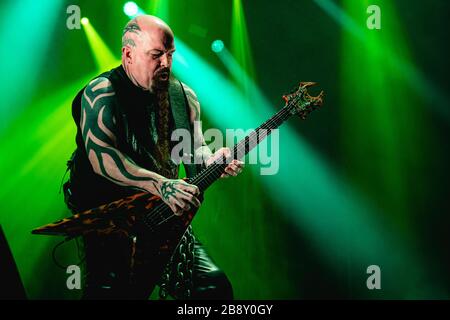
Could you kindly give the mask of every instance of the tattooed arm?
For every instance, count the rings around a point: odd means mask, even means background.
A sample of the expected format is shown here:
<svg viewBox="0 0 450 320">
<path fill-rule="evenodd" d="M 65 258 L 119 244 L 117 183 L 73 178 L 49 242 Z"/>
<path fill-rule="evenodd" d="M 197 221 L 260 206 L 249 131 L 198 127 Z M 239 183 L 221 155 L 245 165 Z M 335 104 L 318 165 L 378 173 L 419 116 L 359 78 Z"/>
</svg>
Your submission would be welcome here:
<svg viewBox="0 0 450 320">
<path fill-rule="evenodd" d="M 189 103 L 190 117 L 190 122 L 194 129 L 194 146 L 196 147 L 195 154 L 195 159 L 202 159 L 206 167 L 208 166 L 218 159 L 224 156 L 227 158 L 231 156 L 231 152 L 229 148 L 222 148 L 213 154 L 206 144 L 202 131 L 200 119 L 200 104 L 196 95 L 193 90 L 184 84 L 183 85 Z M 225 173 L 221 175 L 221 177 L 236 176 L 241 172 L 244 166 L 244 162 L 237 160 L 232 160 L 230 164 L 225 169 Z"/>
<path fill-rule="evenodd" d="M 194 91 L 186 85 L 182 84 L 186 94 L 189 106 L 189 118 L 192 128 L 194 128 L 194 135 L 195 157 L 196 161 L 202 161 L 206 165 L 208 160 L 212 155 L 212 153 L 208 146 L 207 146 L 203 136 L 200 119 L 200 104 Z"/>
<path fill-rule="evenodd" d="M 110 81 L 106 78 L 101 77 L 92 81 L 86 88 L 82 96 L 80 125 L 87 154 L 94 171 L 98 174 L 119 185 L 137 188 L 159 196 L 177 214 L 182 214 L 183 210 L 188 210 L 191 204 L 199 207 L 200 203 L 196 197 L 199 193 L 198 187 L 177 179 L 168 179 L 156 173 L 137 166 L 128 156 L 117 149 L 116 127 L 112 109 L 114 102 L 115 94 Z"/>
</svg>

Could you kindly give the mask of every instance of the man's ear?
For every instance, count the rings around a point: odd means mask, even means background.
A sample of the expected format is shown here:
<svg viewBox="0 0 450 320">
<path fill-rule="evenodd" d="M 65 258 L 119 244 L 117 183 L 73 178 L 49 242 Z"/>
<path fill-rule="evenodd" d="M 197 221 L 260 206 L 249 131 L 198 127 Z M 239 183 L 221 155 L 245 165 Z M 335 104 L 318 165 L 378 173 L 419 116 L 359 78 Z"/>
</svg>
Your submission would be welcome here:
<svg viewBox="0 0 450 320">
<path fill-rule="evenodd" d="M 122 54 L 124 58 L 126 64 L 132 64 L 132 59 L 131 48 L 127 45 L 123 47 L 122 48 Z"/>
</svg>

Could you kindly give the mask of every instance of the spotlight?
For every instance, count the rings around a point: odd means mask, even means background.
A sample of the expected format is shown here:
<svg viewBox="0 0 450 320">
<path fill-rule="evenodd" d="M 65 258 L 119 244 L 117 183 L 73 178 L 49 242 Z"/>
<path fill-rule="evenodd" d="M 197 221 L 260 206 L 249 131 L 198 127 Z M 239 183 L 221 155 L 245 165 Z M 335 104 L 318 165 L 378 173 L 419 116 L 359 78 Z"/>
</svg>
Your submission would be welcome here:
<svg viewBox="0 0 450 320">
<path fill-rule="evenodd" d="M 211 47 L 212 51 L 216 53 L 217 53 L 221 52 L 224 48 L 224 44 L 222 40 L 216 40 L 212 42 Z"/>
<path fill-rule="evenodd" d="M 81 22 L 83 25 L 87 25 L 89 23 L 89 19 L 85 17 L 84 16 L 81 20 Z"/>
<path fill-rule="evenodd" d="M 136 3 L 131 1 L 127 2 L 126 2 L 123 8 L 124 12 L 127 16 L 132 17 L 136 15 L 137 15 L 139 9 Z"/>
</svg>

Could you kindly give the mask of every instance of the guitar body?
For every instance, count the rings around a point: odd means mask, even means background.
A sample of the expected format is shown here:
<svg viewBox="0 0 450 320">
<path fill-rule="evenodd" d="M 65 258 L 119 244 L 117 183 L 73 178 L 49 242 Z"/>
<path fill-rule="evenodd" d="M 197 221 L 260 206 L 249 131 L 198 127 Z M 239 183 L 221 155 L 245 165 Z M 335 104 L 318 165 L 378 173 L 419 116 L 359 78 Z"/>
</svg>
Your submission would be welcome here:
<svg viewBox="0 0 450 320">
<path fill-rule="evenodd" d="M 156 231 L 152 226 L 146 225 L 145 227 L 139 223 L 142 218 L 149 216 L 153 216 L 160 208 L 165 206 L 160 197 L 152 195 L 146 192 L 142 192 L 110 203 L 75 214 L 73 216 L 56 221 L 33 230 L 32 234 L 65 236 L 70 238 L 88 234 L 92 232 L 104 235 L 120 230 L 130 235 L 135 234 L 140 231 L 149 234 Z M 181 216 L 174 216 L 170 224 L 176 225 L 180 224 L 187 228 L 194 216 L 198 208 L 193 208 L 193 210 L 186 212 Z M 167 223 L 161 223 L 158 228 L 162 225 Z M 167 206 L 166 209 L 171 210 Z"/>
<path fill-rule="evenodd" d="M 180 241 L 198 210 L 195 207 L 188 211 L 184 212 L 182 216 L 170 215 L 171 218 L 161 222 L 158 212 L 171 210 L 159 197 L 143 192 L 91 209 L 43 226 L 32 231 L 33 234 L 65 236 L 69 238 L 80 236 L 90 236 L 94 235 L 105 236 L 114 234 L 121 237 L 135 237 L 139 240 L 134 244 L 131 266 L 131 284 L 133 288 L 130 298 L 142 298 L 152 290 L 159 280 L 164 268 L 169 261 Z M 139 282 L 132 281 L 139 278 Z"/>
</svg>

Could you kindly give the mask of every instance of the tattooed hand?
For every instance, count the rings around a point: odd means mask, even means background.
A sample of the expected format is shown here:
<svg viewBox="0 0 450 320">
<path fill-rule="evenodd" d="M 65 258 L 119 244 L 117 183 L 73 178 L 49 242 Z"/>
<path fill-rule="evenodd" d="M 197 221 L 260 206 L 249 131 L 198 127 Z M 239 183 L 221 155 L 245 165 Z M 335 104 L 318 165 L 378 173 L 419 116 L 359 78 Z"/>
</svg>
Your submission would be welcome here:
<svg viewBox="0 0 450 320">
<path fill-rule="evenodd" d="M 184 211 L 190 210 L 192 204 L 193 206 L 199 207 L 201 203 L 196 196 L 200 195 L 200 191 L 198 187 L 187 183 L 183 180 L 179 179 L 163 179 L 160 184 L 159 191 L 161 199 L 169 206 L 176 215 L 182 215 Z"/>
</svg>

